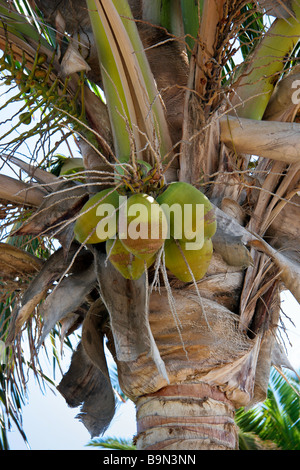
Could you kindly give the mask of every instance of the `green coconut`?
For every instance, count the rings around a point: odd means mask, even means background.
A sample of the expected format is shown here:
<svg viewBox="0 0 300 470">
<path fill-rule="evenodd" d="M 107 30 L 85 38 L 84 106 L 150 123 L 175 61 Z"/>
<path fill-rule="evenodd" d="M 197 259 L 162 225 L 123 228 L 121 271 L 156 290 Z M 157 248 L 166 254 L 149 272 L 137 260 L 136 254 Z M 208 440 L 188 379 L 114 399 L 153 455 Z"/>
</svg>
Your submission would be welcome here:
<svg viewBox="0 0 300 470">
<path fill-rule="evenodd" d="M 143 274 L 145 270 L 145 261 L 146 263 L 146 267 L 149 268 L 155 260 L 155 256 L 146 261 L 138 258 L 126 249 L 125 247 L 118 238 L 114 239 L 107 240 L 106 245 L 106 252 L 110 261 L 117 270 L 121 273 L 123 277 L 127 279 L 136 280 L 140 278 Z"/>
<path fill-rule="evenodd" d="M 165 264 L 167 269 L 180 280 L 184 282 L 192 282 L 193 280 L 198 281 L 204 277 L 209 267 L 213 252 L 213 245 L 211 239 L 206 239 L 201 249 L 186 250 L 186 242 L 179 242 L 178 240 L 170 239 L 165 242 L 164 253 L 165 251 Z M 191 274 L 192 271 L 193 277 Z"/>
<path fill-rule="evenodd" d="M 166 214 L 170 229 L 170 237 L 184 241 L 202 240 L 209 239 L 215 234 L 217 226 L 215 214 L 212 205 L 207 197 L 203 193 L 193 186 L 184 182 L 172 182 L 163 193 L 155 199 L 162 207 Z M 196 211 L 197 204 L 199 208 L 203 206 L 203 210 Z M 204 222 L 203 220 L 204 213 Z"/>
<path fill-rule="evenodd" d="M 112 189 L 105 189 L 94 195 L 89 199 L 81 209 L 79 218 L 76 221 L 74 228 L 75 239 L 81 243 L 94 244 L 103 242 L 115 236 L 117 232 L 117 211 L 119 204 L 119 195 L 116 190 L 112 191 Z"/>
<path fill-rule="evenodd" d="M 168 232 L 168 226 L 166 217 L 164 212 L 152 196 L 146 194 L 138 193 L 128 197 L 126 205 L 120 205 L 119 218 L 119 237 L 125 248 L 139 258 L 144 259 L 149 259 L 160 249 L 163 244 Z"/>
</svg>

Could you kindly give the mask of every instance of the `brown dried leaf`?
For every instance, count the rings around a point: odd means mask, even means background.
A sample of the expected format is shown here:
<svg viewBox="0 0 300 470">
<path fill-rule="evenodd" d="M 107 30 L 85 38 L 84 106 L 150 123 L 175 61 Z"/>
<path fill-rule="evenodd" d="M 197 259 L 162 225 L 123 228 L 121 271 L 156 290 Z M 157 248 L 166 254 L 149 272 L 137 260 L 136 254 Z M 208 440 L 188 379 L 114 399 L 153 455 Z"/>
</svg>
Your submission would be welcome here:
<svg viewBox="0 0 300 470">
<path fill-rule="evenodd" d="M 108 373 L 106 368 L 106 374 L 93 364 L 83 347 L 81 342 L 77 349 L 73 354 L 70 367 L 57 388 L 71 408 L 81 406 L 81 411 L 77 418 L 81 420 L 90 433 L 92 437 L 99 435 L 105 431 L 113 418 L 115 410 L 115 403 L 114 396 L 110 381 L 107 377 Z M 103 338 L 99 338 L 98 346 L 100 351 L 103 351 Z"/>
<path fill-rule="evenodd" d="M 58 177 L 51 173 L 28 163 L 18 158 L 13 155 L 2 155 L 2 159 L 10 162 L 22 169 L 24 171 L 32 178 L 42 185 L 43 187 L 48 189 L 49 184 L 49 192 L 51 189 L 51 185 L 53 185 L 54 189 L 58 181 Z"/>
<path fill-rule="evenodd" d="M 21 205 L 37 207 L 42 203 L 44 197 L 47 193 L 41 188 L 10 177 L 6 175 L 0 175 L 0 199 L 16 204 L 21 204 Z"/>
<path fill-rule="evenodd" d="M 61 62 L 62 72 L 65 76 L 82 71 L 86 71 L 87 72 L 91 69 L 78 50 L 71 41 L 68 47 Z"/>
<path fill-rule="evenodd" d="M 68 224 L 66 222 L 76 214 L 88 199 L 88 193 L 84 186 L 74 184 L 72 181 L 64 181 L 56 187 L 54 191 L 44 199 L 36 212 L 16 231 L 15 235 L 36 235 L 45 234 L 48 236 L 56 232 L 59 232 L 61 228 Z"/>
<path fill-rule="evenodd" d="M 53 290 L 47 297 L 38 311 L 43 319 L 43 325 L 42 334 L 40 340 L 40 344 L 41 344 L 54 326 L 58 322 L 69 314 L 73 312 L 83 304 L 87 295 L 92 291 L 96 284 L 96 276 L 94 266 L 95 265 L 87 263 L 87 267 L 83 267 L 83 269 L 79 269 L 63 279 Z"/>
<path fill-rule="evenodd" d="M 278 18 L 282 18 L 287 19 L 294 16 L 294 13 L 291 0 L 259 0 L 258 2 L 261 7 L 265 10 L 268 15 L 270 15 L 274 16 Z"/>
<path fill-rule="evenodd" d="M 10 323 L 9 331 L 7 339 L 7 343 L 11 343 L 19 332 L 23 324 L 25 323 L 41 300 L 45 298 L 49 289 L 53 284 L 53 282 L 59 279 L 62 274 L 68 269 L 72 260 L 78 249 L 78 244 L 73 244 L 66 257 L 63 249 L 57 250 L 44 264 L 37 276 L 35 276 L 24 293 L 18 304 L 13 311 Z M 79 268 L 82 263 L 84 264 L 88 263 L 88 259 L 91 263 L 91 253 L 84 251 L 77 254 L 76 258 L 72 265 L 70 273 Z"/>
<path fill-rule="evenodd" d="M 32 275 L 38 272 L 42 268 L 44 261 L 38 258 L 30 253 L 23 250 L 7 243 L 0 243 L 0 277 L 5 280 L 11 279 L 28 275 Z"/>
<path fill-rule="evenodd" d="M 279 276 L 282 281 L 287 289 L 291 292 L 300 304 L 300 263 L 291 259 L 270 246 L 264 240 L 260 239 L 261 240 L 253 240 L 250 244 L 258 250 L 261 251 L 267 255 L 272 258 L 273 261 L 280 270 Z"/>
<path fill-rule="evenodd" d="M 105 356 L 102 344 L 103 338 L 103 328 L 109 317 L 107 310 L 100 297 L 91 306 L 83 322 L 82 329 L 82 338 L 81 340 L 83 348 L 91 361 L 97 368 L 101 370 L 104 375 L 109 378 Z"/>
</svg>

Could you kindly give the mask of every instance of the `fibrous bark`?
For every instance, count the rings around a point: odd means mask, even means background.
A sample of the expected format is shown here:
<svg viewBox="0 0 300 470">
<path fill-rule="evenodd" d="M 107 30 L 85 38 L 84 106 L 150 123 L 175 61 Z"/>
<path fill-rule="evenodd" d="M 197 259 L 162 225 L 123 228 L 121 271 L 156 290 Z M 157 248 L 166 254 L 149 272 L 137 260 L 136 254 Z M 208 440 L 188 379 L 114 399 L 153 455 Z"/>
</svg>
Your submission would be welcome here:
<svg viewBox="0 0 300 470">
<path fill-rule="evenodd" d="M 137 434 L 135 438 L 137 449 L 150 451 L 155 450 L 237 450 L 237 430 L 234 420 L 234 408 L 232 404 L 221 391 L 204 383 L 190 383 L 165 387 L 156 392 L 137 399 Z"/>
</svg>

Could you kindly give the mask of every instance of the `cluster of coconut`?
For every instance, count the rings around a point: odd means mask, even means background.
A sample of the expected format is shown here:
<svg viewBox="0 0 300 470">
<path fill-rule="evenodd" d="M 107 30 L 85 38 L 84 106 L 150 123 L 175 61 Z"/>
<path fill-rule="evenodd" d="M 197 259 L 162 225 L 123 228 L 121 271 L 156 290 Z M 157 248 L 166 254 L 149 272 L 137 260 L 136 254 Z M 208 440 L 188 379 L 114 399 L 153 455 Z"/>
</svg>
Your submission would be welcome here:
<svg viewBox="0 0 300 470">
<path fill-rule="evenodd" d="M 107 256 L 116 269 L 127 279 L 137 280 L 155 261 L 158 253 L 163 254 L 166 268 L 181 281 L 190 282 L 199 280 L 206 274 L 213 252 L 212 237 L 216 230 L 216 220 L 212 205 L 206 196 L 192 185 L 182 182 L 174 182 L 164 187 L 155 198 L 147 194 L 138 192 L 123 196 L 115 189 L 105 189 L 90 198 L 81 210 L 80 215 L 75 224 L 74 230 L 75 238 L 81 243 L 89 244 L 106 243 Z"/>
</svg>

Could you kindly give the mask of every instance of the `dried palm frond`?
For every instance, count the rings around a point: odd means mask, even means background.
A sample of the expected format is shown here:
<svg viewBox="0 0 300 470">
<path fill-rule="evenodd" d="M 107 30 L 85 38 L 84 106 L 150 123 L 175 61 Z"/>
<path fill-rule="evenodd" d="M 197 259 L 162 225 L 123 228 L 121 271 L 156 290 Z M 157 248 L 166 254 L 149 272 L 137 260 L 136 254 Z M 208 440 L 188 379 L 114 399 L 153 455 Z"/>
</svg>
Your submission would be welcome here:
<svg viewBox="0 0 300 470">
<path fill-rule="evenodd" d="M 257 3 L 264 9 L 267 14 L 272 15 L 278 18 L 282 18 L 287 19 L 294 16 L 294 13 L 292 5 L 292 0 L 258 0 Z"/>
</svg>

